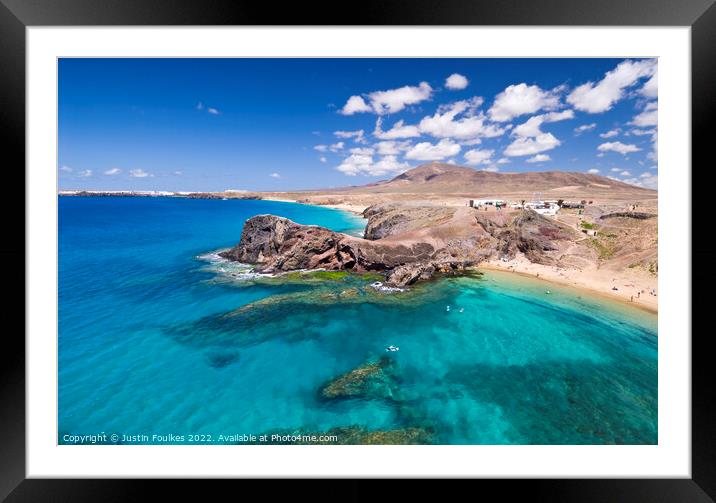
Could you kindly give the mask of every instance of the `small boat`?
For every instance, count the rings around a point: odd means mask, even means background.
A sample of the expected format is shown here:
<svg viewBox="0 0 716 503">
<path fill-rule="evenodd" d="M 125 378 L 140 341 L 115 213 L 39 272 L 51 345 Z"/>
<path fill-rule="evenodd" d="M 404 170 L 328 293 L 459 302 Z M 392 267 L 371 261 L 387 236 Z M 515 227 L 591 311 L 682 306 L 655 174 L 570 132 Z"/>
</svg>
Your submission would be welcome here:
<svg viewBox="0 0 716 503">
<path fill-rule="evenodd" d="M 550 290 L 546 290 L 545 293 L 547 294 L 551 294 L 551 291 Z"/>
<path fill-rule="evenodd" d="M 384 349 L 388 352 L 395 352 L 399 351 L 400 348 L 396 346 L 392 345 L 390 345 Z"/>
<path fill-rule="evenodd" d="M 446 306 L 446 312 L 450 312 L 450 306 L 448 306 L 450 305 Z"/>
</svg>

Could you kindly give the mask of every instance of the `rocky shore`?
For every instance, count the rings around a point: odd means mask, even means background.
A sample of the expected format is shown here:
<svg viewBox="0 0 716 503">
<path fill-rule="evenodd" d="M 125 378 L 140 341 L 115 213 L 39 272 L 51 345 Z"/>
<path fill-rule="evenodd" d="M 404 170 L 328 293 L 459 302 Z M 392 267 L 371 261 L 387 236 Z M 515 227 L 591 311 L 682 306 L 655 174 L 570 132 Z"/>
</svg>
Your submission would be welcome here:
<svg viewBox="0 0 716 503">
<path fill-rule="evenodd" d="M 246 220 L 240 241 L 236 246 L 219 254 L 230 260 L 254 265 L 257 273 L 279 273 L 299 270 L 322 269 L 331 271 L 379 272 L 384 275 L 388 286 L 403 287 L 441 275 L 461 274 L 486 259 L 512 257 L 520 251 L 533 263 L 553 265 L 560 263 L 560 254 L 580 237 L 574 230 L 529 210 L 482 213 L 471 208 L 392 203 L 371 206 L 363 213 L 368 219 L 364 239 L 357 238 L 316 226 L 301 225 L 285 218 L 272 215 L 259 215 Z"/>
</svg>

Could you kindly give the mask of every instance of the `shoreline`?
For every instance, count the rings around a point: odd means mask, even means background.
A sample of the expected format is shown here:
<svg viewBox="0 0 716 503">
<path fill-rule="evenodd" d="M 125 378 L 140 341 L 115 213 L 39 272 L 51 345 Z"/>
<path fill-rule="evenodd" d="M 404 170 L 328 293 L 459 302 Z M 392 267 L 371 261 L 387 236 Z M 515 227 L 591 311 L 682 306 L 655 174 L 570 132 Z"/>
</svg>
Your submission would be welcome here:
<svg viewBox="0 0 716 503">
<path fill-rule="evenodd" d="M 587 271 L 576 269 L 561 269 L 530 262 L 525 257 L 519 257 L 508 262 L 502 262 L 495 258 L 484 261 L 475 266 L 477 270 L 483 269 L 509 273 L 579 290 L 591 295 L 595 295 L 630 306 L 634 307 L 652 314 L 658 315 L 658 297 L 649 294 L 652 289 L 657 290 L 657 277 L 638 276 L 627 271 L 614 271 L 610 273 L 606 270 L 602 270 L 597 275 L 597 269 Z M 298 204 L 332 209 L 342 211 L 364 218 L 362 213 L 368 206 L 342 203 L 336 204 L 315 204 L 300 202 L 295 198 L 285 198 L 272 196 L 262 198 L 263 200 Z M 611 290 L 611 286 L 616 286 L 620 289 L 616 291 Z M 642 297 L 637 292 L 645 291 Z M 642 286 L 636 287 L 637 281 Z M 611 282 L 607 279 L 612 276 Z"/>
<path fill-rule="evenodd" d="M 610 289 L 612 285 L 596 284 L 583 280 L 590 275 L 578 269 L 559 269 L 530 262 L 521 257 L 506 263 L 494 259 L 483 261 L 476 266 L 477 270 L 483 269 L 509 273 L 579 290 L 591 295 L 602 297 L 625 305 L 634 307 L 658 316 L 658 296 L 652 296 L 648 293 L 652 288 L 657 290 L 657 278 L 639 278 L 640 282 L 647 283 L 644 288 L 645 292 L 643 297 L 636 296 L 631 300 L 632 295 L 641 290 L 620 290 L 616 292 Z M 347 204 L 333 204 L 319 205 L 307 203 L 301 203 L 295 199 L 270 197 L 264 200 L 296 203 L 319 207 L 325 207 L 349 212 L 361 216 L 363 211 L 366 207 Z M 635 278 L 625 277 L 623 272 L 613 272 L 613 281 L 618 281 L 618 287 L 624 288 L 622 284 L 634 282 Z M 599 275 L 604 275 L 606 270 Z"/>
<path fill-rule="evenodd" d="M 538 264 L 532 264 L 538 268 L 542 268 L 539 273 L 511 266 L 504 266 L 493 261 L 485 261 L 476 266 L 477 270 L 495 271 L 505 273 L 513 274 L 547 283 L 570 288 L 584 292 L 589 295 L 593 295 L 617 302 L 626 306 L 634 307 L 651 314 L 658 315 L 658 297 L 652 296 L 641 298 L 636 298 L 632 302 L 624 295 L 617 294 L 610 291 L 597 288 L 587 283 L 563 278 L 554 276 L 554 272 L 548 270 L 548 266 L 542 266 Z M 581 271 L 575 270 L 570 271 L 578 273 Z M 643 302 L 647 300 L 652 302 Z"/>
<path fill-rule="evenodd" d="M 318 207 L 335 209 L 344 211 L 363 217 L 363 211 L 369 206 L 346 204 L 319 204 L 303 203 L 296 199 L 273 197 L 263 197 L 263 200 L 281 202 L 286 202 Z"/>
</svg>

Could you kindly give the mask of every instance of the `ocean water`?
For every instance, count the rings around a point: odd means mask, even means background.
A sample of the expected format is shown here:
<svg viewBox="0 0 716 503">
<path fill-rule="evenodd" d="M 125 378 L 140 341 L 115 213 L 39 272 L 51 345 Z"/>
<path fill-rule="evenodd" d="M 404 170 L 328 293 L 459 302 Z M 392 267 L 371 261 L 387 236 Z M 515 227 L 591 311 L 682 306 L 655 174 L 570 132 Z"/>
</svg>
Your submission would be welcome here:
<svg viewBox="0 0 716 503">
<path fill-rule="evenodd" d="M 279 278 L 256 277 L 247 267 L 219 260 L 213 253 L 239 242 L 243 222 L 252 215 L 269 213 L 358 235 L 365 221 L 355 216 L 331 209 L 282 202 L 156 198 L 59 198 L 59 378 L 58 443 L 73 443 L 71 435 L 116 434 L 121 439 L 104 443 L 188 443 L 194 442 L 234 443 L 237 435 L 258 435 L 268 432 L 327 432 L 344 427 L 369 432 L 418 430 L 425 433 L 422 442 L 444 444 L 657 444 L 657 341 L 656 316 L 622 304 L 506 273 L 490 272 L 469 277 L 443 279 L 415 286 L 404 292 L 385 292 L 371 285 L 376 278 L 345 275 L 292 274 Z M 321 396 L 321 388 L 344 373 L 382 358 L 390 360 L 378 384 L 355 396 L 330 399 Z M 400 346 L 399 352 L 385 353 L 385 346 Z M 122 442 L 122 435 L 141 436 Z"/>
</svg>

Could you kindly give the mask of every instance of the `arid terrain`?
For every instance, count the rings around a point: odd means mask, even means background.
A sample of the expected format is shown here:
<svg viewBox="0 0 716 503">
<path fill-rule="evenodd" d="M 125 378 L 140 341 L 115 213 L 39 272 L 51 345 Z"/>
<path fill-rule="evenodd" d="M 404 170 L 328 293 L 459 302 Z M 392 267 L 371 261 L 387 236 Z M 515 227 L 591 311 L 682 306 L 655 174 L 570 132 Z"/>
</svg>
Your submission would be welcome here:
<svg viewBox="0 0 716 503">
<path fill-rule="evenodd" d="M 63 195 L 124 196 L 167 196 L 220 199 L 264 199 L 325 206 L 354 212 L 368 219 L 363 239 L 312 226 L 304 226 L 276 216 L 260 216 L 247 221 L 240 244 L 224 254 L 227 258 L 253 264 L 265 272 L 284 272 L 299 269 L 321 268 L 329 270 L 379 271 L 384 274 L 388 285 L 402 287 L 438 274 L 461 274 L 472 268 L 496 269 L 534 276 L 544 280 L 582 288 L 656 311 L 658 290 L 658 206 L 657 191 L 628 184 L 599 175 L 558 171 L 515 173 L 496 173 L 442 163 L 429 163 L 407 171 L 391 179 L 361 186 L 289 192 L 255 192 L 241 191 L 185 193 L 66 191 Z M 553 202 L 561 207 L 555 215 L 544 215 L 530 209 L 530 201 Z"/>
<path fill-rule="evenodd" d="M 657 310 L 658 243 L 657 192 L 596 175 L 564 172 L 494 173 L 440 163 L 429 163 L 384 182 L 338 189 L 294 192 L 253 193 L 225 193 L 217 196 L 282 200 L 334 207 L 359 213 L 368 219 L 365 240 L 329 232 L 311 236 L 321 241 L 317 247 L 294 248 L 297 241 L 306 242 L 305 229 L 292 228 L 291 234 L 276 239 L 276 222 L 270 222 L 273 243 L 275 255 L 270 259 L 264 255 L 256 263 L 264 262 L 264 269 L 275 271 L 308 266 L 334 269 L 385 270 L 388 284 L 404 286 L 437 273 L 455 273 L 474 266 L 512 271 L 582 288 L 639 305 L 650 310 Z M 556 216 L 543 216 L 521 206 L 534 199 L 584 204 L 583 208 L 561 208 Z M 472 208 L 469 201 L 482 198 L 501 199 L 511 204 L 499 209 L 489 205 Z M 293 261 L 286 261 L 287 253 Z"/>
</svg>

